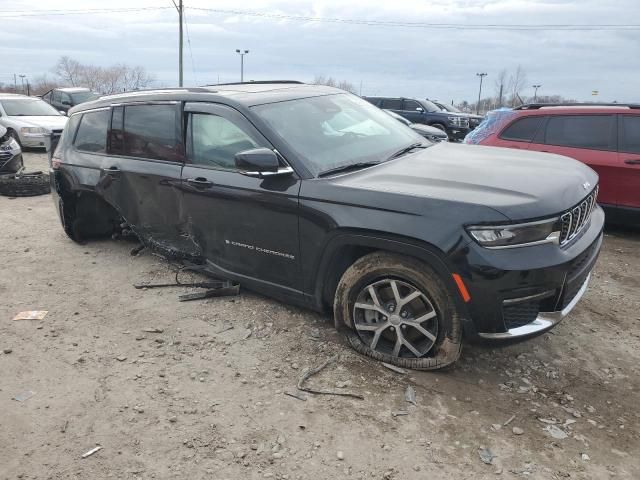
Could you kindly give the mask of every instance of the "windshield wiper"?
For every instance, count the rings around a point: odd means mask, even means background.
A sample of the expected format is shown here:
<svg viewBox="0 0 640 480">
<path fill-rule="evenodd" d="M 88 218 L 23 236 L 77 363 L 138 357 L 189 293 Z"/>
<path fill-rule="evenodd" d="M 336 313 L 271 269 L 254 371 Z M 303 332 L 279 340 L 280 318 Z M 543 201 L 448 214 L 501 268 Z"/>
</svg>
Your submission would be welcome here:
<svg viewBox="0 0 640 480">
<path fill-rule="evenodd" d="M 319 173 L 317 177 L 321 177 L 336 173 L 352 170 L 354 170 L 376 165 L 383 162 L 360 162 L 358 163 L 344 165 L 326 170 Z"/>
<path fill-rule="evenodd" d="M 386 159 L 389 160 L 394 159 L 407 153 L 414 149 L 419 148 L 426 148 L 430 146 L 431 146 L 431 144 L 427 144 L 420 142 L 418 142 L 410 145 L 396 152 Z"/>
</svg>

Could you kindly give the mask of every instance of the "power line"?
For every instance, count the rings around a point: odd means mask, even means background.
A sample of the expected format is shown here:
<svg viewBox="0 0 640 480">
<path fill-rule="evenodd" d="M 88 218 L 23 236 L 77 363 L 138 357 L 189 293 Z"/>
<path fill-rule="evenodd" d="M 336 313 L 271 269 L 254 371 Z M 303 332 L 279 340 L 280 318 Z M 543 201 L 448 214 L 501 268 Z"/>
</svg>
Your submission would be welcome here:
<svg viewBox="0 0 640 480">
<path fill-rule="evenodd" d="M 34 17 L 41 16 L 59 16 L 74 15 L 97 14 L 122 13 L 131 13 L 147 11 L 154 11 L 170 9 L 173 7 L 134 7 L 130 8 L 111 8 L 93 9 L 59 10 L 19 10 L 9 11 L 3 10 L 0 14 L 0 18 Z"/>
<path fill-rule="evenodd" d="M 379 21 L 375 20 L 304 16 L 240 10 L 219 9 L 199 7 L 187 7 L 188 9 L 218 14 L 244 16 L 267 18 L 273 19 L 312 22 L 333 23 L 372 26 L 435 29 L 502 30 L 629 30 L 640 29 L 640 24 L 475 24 L 441 23 L 410 22 L 402 21 Z"/>
<path fill-rule="evenodd" d="M 552 31 L 601 31 L 610 30 L 615 31 L 636 30 L 640 29 L 640 24 L 479 24 L 445 23 L 412 22 L 402 21 L 383 21 L 352 18 L 317 17 L 231 9 L 220 9 L 200 7 L 184 7 L 192 10 L 215 14 L 243 16 L 294 21 L 327 23 L 361 25 L 368 26 L 430 29 L 479 30 Z M 109 8 L 65 10 L 60 9 L 38 10 L 17 10 L 0 12 L 0 18 L 79 15 L 119 13 L 129 13 L 167 10 L 173 7 L 132 7 L 130 8 Z"/>
</svg>

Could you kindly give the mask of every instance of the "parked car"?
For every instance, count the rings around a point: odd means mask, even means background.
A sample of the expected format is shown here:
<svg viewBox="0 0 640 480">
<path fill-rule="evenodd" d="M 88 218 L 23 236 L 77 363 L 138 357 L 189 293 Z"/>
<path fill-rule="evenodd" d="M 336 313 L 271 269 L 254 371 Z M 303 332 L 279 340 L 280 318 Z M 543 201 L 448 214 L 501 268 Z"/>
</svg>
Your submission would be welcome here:
<svg viewBox="0 0 640 480">
<path fill-rule="evenodd" d="M 67 121 L 67 118 L 45 102 L 38 98 L 15 94 L 0 93 L 0 125 L 4 126 L 12 137 L 23 147 L 46 147 L 46 136 L 52 133 L 57 135 L 61 133 Z"/>
<path fill-rule="evenodd" d="M 76 87 L 64 87 L 62 88 L 55 88 L 45 93 L 41 97 L 44 101 L 52 105 L 53 107 L 62 112 L 66 112 L 74 106 L 99 98 L 101 94 L 92 91 L 88 88 Z"/>
<path fill-rule="evenodd" d="M 11 134 L 10 135 L 5 127 L 0 125 L 0 174 L 13 173 L 18 172 L 23 166 L 22 152 L 20 146 Z"/>
<path fill-rule="evenodd" d="M 413 123 L 427 125 L 435 127 L 445 131 L 450 139 L 454 141 L 462 141 L 469 131 L 469 119 L 466 115 L 443 112 L 438 106 L 427 100 L 423 100 L 403 98 L 373 97 L 362 97 L 366 100 L 382 109 L 393 111 Z"/>
<path fill-rule="evenodd" d="M 405 118 L 390 110 L 384 110 L 391 116 L 402 123 L 411 128 L 417 133 L 427 139 L 431 141 L 437 142 L 444 141 L 448 141 L 448 137 L 445 131 L 437 128 L 421 124 L 416 124 L 412 123 Z"/>
<path fill-rule="evenodd" d="M 454 362 L 460 354 L 463 335 L 488 339 L 524 339 L 549 330 L 571 311 L 585 291 L 601 245 L 604 214 L 594 201 L 598 176 L 588 167 L 570 158 L 513 150 L 430 142 L 357 96 L 327 86 L 255 81 L 243 84 L 140 92 L 110 96 L 72 108 L 68 124 L 51 161 L 53 197 L 65 232 L 73 240 L 112 234 L 124 225 L 136 234 L 144 245 L 169 257 L 201 265 L 204 272 L 241 283 L 247 289 L 320 311 L 333 310 L 336 327 L 345 332 L 354 349 L 375 359 L 410 368 L 436 369 Z"/>
<path fill-rule="evenodd" d="M 475 129 L 482 121 L 484 117 L 483 116 L 465 112 L 460 111 L 458 108 L 452 105 L 433 100 L 431 100 L 433 103 L 444 111 L 463 115 L 467 116 L 469 120 L 469 126 L 470 130 Z"/>
<path fill-rule="evenodd" d="M 598 173 L 600 180 L 598 200 L 607 213 L 607 219 L 615 223 L 640 224 L 640 105 L 606 104 L 578 104 L 550 105 L 537 104 L 522 106 L 512 110 L 499 110 L 491 113 L 482 125 L 468 136 L 465 142 L 477 144 L 553 153 L 568 156 L 587 164 Z"/>
</svg>

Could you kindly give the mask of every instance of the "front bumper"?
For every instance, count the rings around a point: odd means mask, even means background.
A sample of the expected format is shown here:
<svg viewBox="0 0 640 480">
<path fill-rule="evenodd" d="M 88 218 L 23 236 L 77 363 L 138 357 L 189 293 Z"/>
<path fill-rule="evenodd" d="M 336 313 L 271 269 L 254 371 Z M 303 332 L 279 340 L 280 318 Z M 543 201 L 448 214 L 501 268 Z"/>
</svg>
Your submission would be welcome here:
<svg viewBox="0 0 640 480">
<path fill-rule="evenodd" d="M 538 335 L 554 327 L 572 310 L 586 291 L 590 274 L 598 258 L 603 238 L 604 213 L 598 206 L 593 211 L 587 227 L 566 248 L 553 244 L 546 244 L 499 250 L 486 249 L 472 241 L 449 256 L 453 271 L 460 274 L 469 292 L 471 299 L 466 305 L 468 315 L 471 321 L 465 328 L 466 336 L 498 340 L 525 338 Z"/>
<path fill-rule="evenodd" d="M 23 147 L 32 148 L 45 148 L 46 144 L 47 134 L 19 134 L 21 143 Z"/>
</svg>

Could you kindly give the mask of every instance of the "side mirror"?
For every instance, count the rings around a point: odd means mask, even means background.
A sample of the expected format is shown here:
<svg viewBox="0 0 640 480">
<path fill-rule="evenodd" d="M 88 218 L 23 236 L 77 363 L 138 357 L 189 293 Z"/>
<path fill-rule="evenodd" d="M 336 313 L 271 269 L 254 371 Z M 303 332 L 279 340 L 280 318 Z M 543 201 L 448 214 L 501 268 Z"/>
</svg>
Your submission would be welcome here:
<svg viewBox="0 0 640 480">
<path fill-rule="evenodd" d="M 240 173 L 248 176 L 261 178 L 269 176 L 290 174 L 294 171 L 289 167 L 281 168 L 280 163 L 276 154 L 273 150 L 266 148 L 255 148 L 257 149 L 246 150 L 235 154 L 235 164 Z"/>
<path fill-rule="evenodd" d="M 416 110 L 417 111 L 420 113 L 423 113 L 424 111 L 425 110 L 421 107 L 417 107 Z"/>
<path fill-rule="evenodd" d="M 68 100 L 62 100 L 61 103 L 64 106 L 71 106 L 71 102 Z"/>
<path fill-rule="evenodd" d="M 68 113 L 62 110 L 58 110 L 60 111 L 58 112 L 64 116 L 68 115 L 66 114 Z"/>
</svg>

